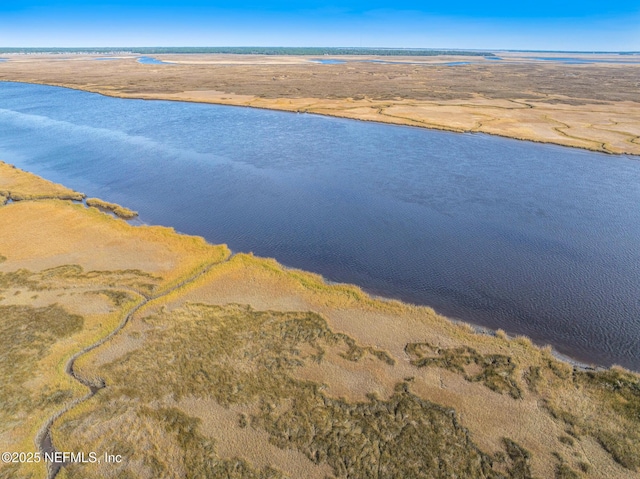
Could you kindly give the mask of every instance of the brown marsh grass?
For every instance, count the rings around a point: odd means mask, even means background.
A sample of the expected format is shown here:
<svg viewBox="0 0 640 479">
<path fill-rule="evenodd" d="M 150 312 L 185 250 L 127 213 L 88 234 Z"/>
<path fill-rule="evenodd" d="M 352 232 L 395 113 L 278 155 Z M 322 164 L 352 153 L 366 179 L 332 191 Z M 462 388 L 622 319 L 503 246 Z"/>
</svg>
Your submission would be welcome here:
<svg viewBox="0 0 640 479">
<path fill-rule="evenodd" d="M 224 406 L 253 406 L 255 412 L 238 418 L 238 427 L 248 427 L 267 432 L 276 446 L 300 450 L 313 464 L 330 464 L 334 477 L 355 478 L 386 477 L 450 477 L 455 474 L 470 477 L 531 477 L 528 453 L 511 440 L 500 456 L 492 457 L 478 449 L 452 409 L 423 400 L 412 392 L 408 383 L 399 383 L 390 398 L 371 397 L 365 402 L 354 403 L 326 396 L 321 385 L 296 378 L 295 371 L 309 361 L 322 361 L 323 351 L 335 348 L 345 361 L 360 361 L 369 354 L 379 361 L 390 361 L 386 352 L 364 347 L 345 335 L 331 331 L 323 318 L 315 313 L 260 311 L 241 305 L 217 306 L 190 304 L 183 308 L 146 317 L 145 345 L 101 367 L 95 372 L 110 385 L 91 402 L 75 409 L 59 421 L 55 429 L 56 439 L 65 449 L 74 450 L 87 445 L 95 449 L 117 443 L 129 455 L 126 464 L 120 466 L 119 477 L 171 477 L 172 470 L 164 456 L 181 457 L 185 478 L 224 478 L 283 477 L 286 471 L 253 471 L 250 456 L 233 460 L 235 475 L 228 477 L 229 461 L 217 458 L 214 442 L 206 438 L 199 429 L 200 421 L 180 411 L 164 406 L 168 398 L 177 401 L 185 397 L 210 398 Z M 172 441 L 169 451 L 136 447 L 140 430 L 117 427 L 121 415 L 146 429 L 153 428 L 155 435 L 168 434 Z M 67 477 L 100 477 L 100 468 L 79 464 L 68 467 Z"/>
<path fill-rule="evenodd" d="M 58 184 L 56 184 L 32 174 L 19 169 L 12 165 L 0 161 L 0 206 L 4 204 L 8 199 L 19 201 L 39 199 L 50 199 L 55 198 L 69 200 L 82 200 L 84 195 Z"/>
<path fill-rule="evenodd" d="M 103 210 L 110 211 L 120 218 L 125 219 L 132 219 L 139 215 L 134 211 L 114 203 L 110 203 L 96 198 L 89 198 L 85 201 L 88 206 L 97 208 Z"/>
</svg>

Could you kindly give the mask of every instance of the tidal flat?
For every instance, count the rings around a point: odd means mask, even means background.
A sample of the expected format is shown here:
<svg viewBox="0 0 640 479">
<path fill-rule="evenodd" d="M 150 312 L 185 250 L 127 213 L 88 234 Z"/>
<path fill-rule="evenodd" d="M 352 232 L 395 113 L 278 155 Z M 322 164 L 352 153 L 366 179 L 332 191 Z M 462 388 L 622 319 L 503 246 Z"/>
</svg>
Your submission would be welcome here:
<svg viewBox="0 0 640 479">
<path fill-rule="evenodd" d="M 288 478 L 451 477 L 531 478 L 535 477 L 640 478 L 640 375 L 618 368 L 585 371 L 555 359 L 550 349 L 537 347 L 524 337 L 479 334 L 471 327 L 454 323 L 429 308 L 379 300 L 350 285 L 329 285 L 318 275 L 283 267 L 275 261 L 246 254 L 231 255 L 228 249 L 161 227 L 135 226 L 69 198 L 77 193 L 0 163 L 2 186 L 19 200 L 0 206 L 0 321 L 2 342 L 0 448 L 4 451 L 36 451 L 45 432 L 57 450 L 117 454 L 125 459 L 119 464 L 68 464 L 58 470 L 57 478 L 129 477 Z M 1 464 L 0 478 L 52 477 L 43 464 Z"/>
</svg>

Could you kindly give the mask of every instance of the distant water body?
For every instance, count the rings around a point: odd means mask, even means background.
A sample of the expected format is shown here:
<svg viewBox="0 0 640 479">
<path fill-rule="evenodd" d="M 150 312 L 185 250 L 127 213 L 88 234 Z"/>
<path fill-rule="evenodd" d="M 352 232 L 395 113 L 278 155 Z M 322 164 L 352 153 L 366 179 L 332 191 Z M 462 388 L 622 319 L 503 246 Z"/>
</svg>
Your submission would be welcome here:
<svg viewBox="0 0 640 479">
<path fill-rule="evenodd" d="M 162 61 L 152 57 L 142 56 L 144 57 L 140 57 L 137 59 L 138 63 L 147 64 L 164 64 L 169 65 L 173 63 L 169 62 Z"/>
<path fill-rule="evenodd" d="M 345 60 L 333 59 L 313 59 L 310 61 L 314 63 L 327 64 L 343 64 L 347 62 Z"/>
<path fill-rule="evenodd" d="M 397 61 L 374 59 L 368 59 L 362 60 L 354 59 L 349 62 L 369 63 L 384 64 L 417 65 L 430 66 L 455 66 L 472 64 L 467 61 L 453 62 L 444 62 L 440 63 L 432 62 L 429 63 L 425 62 Z M 337 59 L 312 59 L 310 62 L 324 64 L 344 64 L 348 61 Z"/>
<path fill-rule="evenodd" d="M 252 251 L 258 255 L 276 258 L 285 265 L 322 273 L 328 280 L 355 283 L 372 293 L 430 306 L 444 314 L 484 326 L 530 336 L 580 360 L 605 365 L 617 363 L 640 371 L 640 158 L 610 155 L 477 134 L 460 134 L 302 114 L 189 103 L 116 99 L 62 88 L 0 82 L 0 158 L 67 186 L 139 210 L 142 222 L 172 226 L 182 232 L 201 235 L 213 243 L 227 243 L 235 251 Z"/>
<path fill-rule="evenodd" d="M 583 57 L 533 57 L 532 60 L 560 62 L 567 64 L 578 64 L 601 63 L 624 64 L 640 64 L 640 57 L 625 59 L 623 56 L 621 59 L 593 58 L 589 56 L 585 56 Z"/>
</svg>

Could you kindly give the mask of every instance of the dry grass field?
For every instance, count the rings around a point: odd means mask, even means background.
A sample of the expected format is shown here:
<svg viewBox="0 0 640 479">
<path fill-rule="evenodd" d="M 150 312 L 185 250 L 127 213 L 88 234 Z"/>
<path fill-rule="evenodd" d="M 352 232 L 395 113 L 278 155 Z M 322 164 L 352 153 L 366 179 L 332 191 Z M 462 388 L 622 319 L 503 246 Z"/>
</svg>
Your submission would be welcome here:
<svg viewBox="0 0 640 479">
<path fill-rule="evenodd" d="M 640 101 L 638 96 L 640 64 L 603 63 L 573 64 L 539 61 L 527 54 L 504 53 L 502 61 L 491 61 L 476 57 L 393 57 L 391 64 L 388 57 L 340 57 L 345 64 L 321 64 L 308 57 L 205 54 L 195 55 L 155 55 L 173 64 L 140 64 L 133 55 L 105 61 L 96 61 L 95 56 L 77 55 L 7 55 L 8 61 L 0 63 L 0 80 L 29 82 L 63 86 L 127 98 L 165 99 L 247 106 L 318 114 L 463 132 L 480 132 L 521 139 L 559 144 L 612 153 L 640 154 Z M 466 61 L 471 63 L 453 66 L 446 63 Z M 599 60 L 617 60 L 604 55 Z"/>
<path fill-rule="evenodd" d="M 121 463 L 68 463 L 57 472 L 58 479 L 123 478 L 363 478 L 640 478 L 640 376 L 620 368 L 603 370 L 575 367 L 556 359 L 550 349 L 536 347 L 527 339 L 480 333 L 465 324 L 456 324 L 427 308 L 373 298 L 352 285 L 329 285 L 318 275 L 284 268 L 275 261 L 244 254 L 231 255 L 226 246 L 209 245 L 201 238 L 180 235 L 168 228 L 131 225 L 105 211 L 81 203 L 85 196 L 0 162 L 0 292 L 0 451 L 37 452 L 49 438 L 57 451 L 120 455 Z M 0 479 L 53 477 L 44 464 L 0 464 Z"/>
</svg>

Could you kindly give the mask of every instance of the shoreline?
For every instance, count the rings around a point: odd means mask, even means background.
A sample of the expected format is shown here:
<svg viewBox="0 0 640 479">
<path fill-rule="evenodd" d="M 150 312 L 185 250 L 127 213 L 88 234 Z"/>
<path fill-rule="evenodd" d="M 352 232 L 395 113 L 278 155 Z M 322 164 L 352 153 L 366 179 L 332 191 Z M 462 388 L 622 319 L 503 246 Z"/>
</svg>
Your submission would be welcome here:
<svg viewBox="0 0 640 479">
<path fill-rule="evenodd" d="M 555 358 L 570 365 L 574 368 L 584 371 L 606 370 L 616 365 L 608 366 L 595 363 L 589 363 L 558 351 L 556 347 L 549 343 L 545 344 L 534 340 L 523 334 L 511 333 L 500 328 L 496 329 L 488 327 L 460 318 L 448 316 L 439 312 L 429 305 L 409 302 L 395 298 L 369 292 L 367 288 L 357 284 L 332 281 L 319 273 L 302 269 L 284 264 L 276 258 L 257 256 L 256 258 L 275 261 L 283 270 L 297 273 L 312 274 L 320 278 L 323 283 L 328 286 L 354 287 L 361 291 L 373 300 L 389 303 L 396 302 L 409 307 L 426 308 L 433 310 L 437 315 L 456 325 L 460 325 L 471 330 L 476 334 L 494 337 L 503 336 L 510 340 L 518 338 L 524 338 L 540 349 L 550 348 L 551 352 Z M 57 198 L 81 205 L 87 209 L 94 208 L 114 218 L 125 222 L 133 227 L 149 227 L 158 226 L 144 221 L 136 216 L 131 218 L 120 217 L 112 211 L 107 211 L 97 206 L 88 204 L 86 199 L 64 198 Z M 10 199 L 7 204 L 16 202 L 55 199 L 54 195 L 49 197 Z M 36 174 L 0 160 L 0 164 L 5 164 L 47 181 L 50 181 Z M 178 231 L 174 227 L 169 226 L 178 236 L 195 236 L 190 234 Z M 216 248 L 222 245 L 210 243 L 205 237 L 198 236 L 205 243 Z M 230 257 L 238 253 L 243 254 L 253 254 L 249 252 L 230 250 Z M 116 207 L 127 208 L 113 203 L 108 203 Z M 640 371 L 629 370 L 640 374 Z M 78 193 L 85 196 L 85 193 Z"/>
<path fill-rule="evenodd" d="M 516 57 L 517 62 L 483 62 L 455 67 L 431 66 L 427 68 L 404 63 L 388 64 L 353 62 L 337 65 L 326 65 L 310 62 L 308 58 L 268 57 L 235 59 L 212 54 L 185 58 L 169 55 L 156 55 L 159 61 L 173 62 L 171 66 L 138 63 L 137 56 L 118 58 L 110 62 L 95 62 L 100 56 L 88 56 L 70 61 L 45 56 L 5 62 L 0 69 L 0 81 L 53 86 L 94 93 L 113 98 L 174 101 L 247 107 L 408 126 L 460 133 L 480 133 L 523 141 L 551 144 L 616 155 L 640 156 L 640 105 L 633 84 L 637 66 L 598 64 L 568 65 L 532 61 L 528 56 Z M 602 80 L 613 76 L 616 82 L 602 86 Z M 476 80 L 471 88 L 468 82 L 469 77 Z M 435 58 L 429 57 L 427 64 L 431 64 Z"/>
<path fill-rule="evenodd" d="M 505 437 L 531 453 L 531 468 L 536 477 L 552 477 L 555 457 L 562 465 L 566 459 L 553 454 L 567 444 L 561 431 L 569 433 L 567 417 L 582 428 L 596 407 L 598 421 L 570 434 L 583 452 L 594 472 L 585 477 L 622 477 L 625 471 L 634 472 L 633 449 L 619 457 L 616 432 L 620 428 L 634 432 L 637 418 L 629 413 L 617 415 L 614 406 L 633 392 L 639 374 L 619 367 L 594 368 L 557 353 L 552 347 L 540 347 L 525 336 L 512 336 L 441 315 L 428 307 L 370 294 L 354 284 L 333 283 L 321 275 L 287 267 L 273 259 L 238 253 L 174 229 L 131 222 L 80 201 L 38 199 L 32 194 L 37 189 L 41 195 L 53 190 L 57 196 L 72 192 L 24 170 L 14 171 L 0 161 L 0 172 L 30 196 L 0 208 L 6 226 L 19 225 L 15 242 L 5 242 L 0 273 L 11 274 L 24 266 L 20 261 L 38 259 L 46 263 L 19 270 L 31 275 L 39 291 L 51 291 L 50 297 L 37 300 L 61 302 L 62 307 L 77 315 L 90 302 L 111 304 L 108 312 L 93 308 L 84 311 L 84 323 L 72 342 L 61 339 L 34 373 L 54 384 L 60 380 L 70 392 L 59 403 L 33 410 L 26 407 L 25 425 L 5 450 L 35 447 L 38 451 L 76 451 L 79 444 L 96 449 L 90 438 L 95 411 L 103 409 L 91 398 L 120 391 L 145 391 L 135 381 L 153 373 L 145 357 L 172 371 L 175 369 L 181 389 L 201 377 L 175 366 L 170 352 L 164 355 L 154 348 L 176 345 L 191 362 L 189 341 L 216 349 L 216 337 L 227 339 L 219 330 L 238 316 L 221 316 L 219 324 L 210 313 L 220 310 L 268 316 L 268 320 L 308 328 L 301 331 L 290 327 L 274 330 L 276 338 L 318 336 L 317 327 L 345 343 L 321 343 L 328 351 L 319 361 L 304 355 L 294 378 L 317 386 L 323 397 L 360 408 L 388 400 L 404 385 L 404 392 L 445 409 L 463 425 L 473 444 L 488 454 L 501 453 Z M 159 258 L 170 259 L 149 248 L 151 242 L 171 250 L 172 263 L 158 268 Z M 123 381 L 111 372 L 109 364 L 134 364 Z M 104 244 L 121 243 L 103 255 L 108 271 L 94 262 Z M 2 299 L 4 305 L 25 301 L 28 307 L 39 307 L 36 299 Z M 42 477 L 53 478 L 63 464 L 51 463 Z M 262 323 L 246 324 L 249 335 L 230 336 L 251 339 Z M 72 298 L 77 291 L 121 294 Z M 68 428 L 81 414 L 91 418 L 78 428 Z M 211 396 L 198 397 L 193 404 L 211 407 Z M 62 240 L 64 251 L 50 250 L 51 241 Z M 119 421 L 124 413 L 119 409 L 107 421 Z M 186 337 L 184 327 L 203 327 Z M 25 250 L 25 240 L 32 236 L 36 244 Z M 212 374 L 227 363 L 211 363 Z M 188 415 L 198 417 L 196 407 L 186 409 Z M 15 288 L 31 292 L 30 282 Z M 615 380 L 622 389 L 606 389 Z M 32 231 L 49 231 L 39 239 Z M 69 235 L 66 220 L 75 224 Z M 140 394 L 141 405 L 151 400 Z M 237 357 L 245 365 L 246 355 Z"/>
<path fill-rule="evenodd" d="M 612 151 L 604 147 L 600 148 L 574 144 L 547 139 L 522 137 L 503 133 L 496 133 L 479 130 L 450 127 L 445 125 L 427 124 L 417 120 L 394 117 L 386 117 L 380 113 L 379 118 L 367 118 L 355 116 L 341 115 L 336 113 L 309 111 L 308 109 L 292 106 L 288 108 L 275 104 L 280 100 L 290 100 L 277 98 L 273 99 L 274 105 L 256 105 L 246 104 L 240 101 L 219 101 L 204 99 L 176 98 L 173 94 L 150 94 L 146 93 L 136 94 L 126 94 L 104 90 L 78 87 L 64 84 L 29 81 L 0 80 L 0 82 L 15 83 L 22 83 L 32 85 L 50 86 L 100 95 L 111 98 L 117 98 L 123 100 L 169 101 L 188 103 L 196 103 L 206 105 L 230 106 L 242 108 L 252 108 L 260 110 L 277 111 L 292 113 L 298 113 L 350 120 L 399 126 L 405 126 L 452 133 L 469 134 L 481 134 L 514 140 L 579 149 L 613 156 L 636 157 L 640 158 L 640 149 L 637 153 L 631 152 L 622 152 Z M 266 101 L 255 96 L 256 101 Z"/>
</svg>

